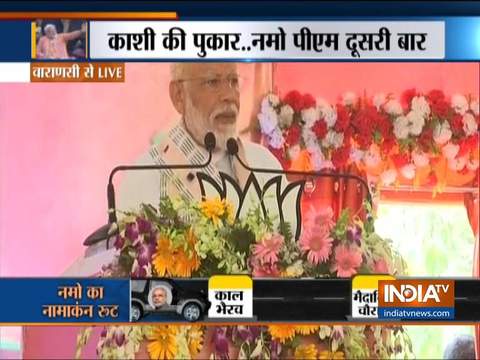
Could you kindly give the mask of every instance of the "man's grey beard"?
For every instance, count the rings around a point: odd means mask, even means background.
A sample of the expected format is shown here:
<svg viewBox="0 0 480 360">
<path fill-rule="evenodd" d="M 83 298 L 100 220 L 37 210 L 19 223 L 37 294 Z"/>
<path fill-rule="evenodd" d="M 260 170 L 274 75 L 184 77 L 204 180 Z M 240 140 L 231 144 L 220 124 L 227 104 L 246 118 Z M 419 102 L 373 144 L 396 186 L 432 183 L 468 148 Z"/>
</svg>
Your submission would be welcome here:
<svg viewBox="0 0 480 360">
<path fill-rule="evenodd" d="M 210 131 L 214 133 L 216 140 L 216 150 L 225 151 L 227 140 L 231 137 L 236 137 L 237 135 L 236 123 L 232 123 L 227 132 L 220 132 L 209 125 L 215 123 L 215 117 L 221 113 L 227 111 L 235 112 L 238 117 L 238 108 L 233 104 L 224 105 L 214 110 L 208 118 L 197 109 L 187 96 L 184 120 L 185 126 L 187 130 L 199 144 L 203 145 L 205 134 Z"/>
</svg>

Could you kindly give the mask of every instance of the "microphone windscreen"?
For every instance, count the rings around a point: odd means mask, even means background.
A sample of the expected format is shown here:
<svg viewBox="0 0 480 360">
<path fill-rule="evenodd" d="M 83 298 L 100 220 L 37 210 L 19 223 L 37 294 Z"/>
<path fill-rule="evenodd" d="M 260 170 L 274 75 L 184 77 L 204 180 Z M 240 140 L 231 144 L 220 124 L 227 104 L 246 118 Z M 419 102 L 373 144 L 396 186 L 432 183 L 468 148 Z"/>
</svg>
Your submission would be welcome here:
<svg viewBox="0 0 480 360">
<path fill-rule="evenodd" d="M 208 132 L 205 136 L 204 141 L 205 148 L 209 151 L 213 151 L 215 149 L 216 145 L 216 140 L 215 136 L 212 132 Z"/>
<path fill-rule="evenodd" d="M 227 152 L 231 155 L 233 156 L 237 154 L 239 150 L 237 141 L 233 138 L 229 138 L 227 141 L 226 145 L 227 147 Z"/>
</svg>

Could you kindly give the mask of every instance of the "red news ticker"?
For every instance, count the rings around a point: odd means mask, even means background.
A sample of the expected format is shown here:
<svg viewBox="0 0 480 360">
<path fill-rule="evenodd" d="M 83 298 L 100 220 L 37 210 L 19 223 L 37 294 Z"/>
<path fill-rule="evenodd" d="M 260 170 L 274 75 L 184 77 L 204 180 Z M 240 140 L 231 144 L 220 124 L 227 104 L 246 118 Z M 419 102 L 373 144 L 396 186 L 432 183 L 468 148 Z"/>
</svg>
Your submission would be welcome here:
<svg viewBox="0 0 480 360">
<path fill-rule="evenodd" d="M 419 280 L 399 279 L 397 280 L 380 280 L 378 284 L 379 294 L 379 307 L 412 307 L 416 308 L 427 307 L 449 307 L 453 308 L 455 301 L 454 280 Z"/>
</svg>

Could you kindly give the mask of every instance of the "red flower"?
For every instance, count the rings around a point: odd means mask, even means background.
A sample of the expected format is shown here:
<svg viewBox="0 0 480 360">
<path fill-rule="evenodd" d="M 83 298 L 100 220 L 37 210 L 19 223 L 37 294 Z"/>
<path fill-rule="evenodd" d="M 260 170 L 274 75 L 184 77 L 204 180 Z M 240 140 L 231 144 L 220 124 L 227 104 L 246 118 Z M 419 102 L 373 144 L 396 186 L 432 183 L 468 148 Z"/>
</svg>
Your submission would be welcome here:
<svg viewBox="0 0 480 360">
<path fill-rule="evenodd" d="M 349 158 L 350 152 L 350 146 L 344 146 L 340 148 L 335 150 L 332 154 L 332 162 L 333 164 L 337 169 L 342 167 L 345 166 Z"/>
<path fill-rule="evenodd" d="M 317 138 L 318 139 L 322 139 L 326 136 L 327 132 L 327 125 L 323 119 L 320 119 L 315 122 L 311 129 L 315 134 Z"/>
<path fill-rule="evenodd" d="M 300 139 L 301 133 L 301 129 L 299 125 L 297 124 L 293 124 L 295 125 L 291 126 L 287 133 L 286 138 L 285 140 L 288 145 L 292 146 L 298 144 Z"/>
<path fill-rule="evenodd" d="M 440 101 L 445 100 L 445 95 L 442 90 L 435 89 L 433 90 L 432 90 L 428 93 L 427 97 L 430 101 L 434 103 Z"/>
<path fill-rule="evenodd" d="M 459 144 L 460 148 L 458 153 L 456 157 L 461 157 L 466 155 L 478 148 L 478 134 L 475 134 L 461 140 Z"/>
<path fill-rule="evenodd" d="M 414 88 L 404 91 L 401 97 L 402 105 L 406 108 L 410 109 L 412 98 L 413 100 L 413 97 L 417 96 L 417 92 L 415 88 Z"/>
<path fill-rule="evenodd" d="M 310 94 L 307 94 L 303 95 L 303 108 L 301 109 L 306 109 L 312 107 L 316 107 L 316 101 L 312 95 Z"/>
<path fill-rule="evenodd" d="M 392 155 L 392 157 L 391 158 L 395 166 L 399 169 L 406 165 L 410 162 L 407 154 L 405 153 L 403 154 L 398 154 Z"/>
<path fill-rule="evenodd" d="M 462 115 L 457 114 L 453 116 L 450 123 L 451 128 L 454 134 L 457 135 L 463 131 L 463 120 Z"/>
<path fill-rule="evenodd" d="M 386 155 L 387 154 L 391 151 L 391 150 L 396 144 L 396 139 L 394 136 L 390 136 L 385 138 L 384 139 L 381 148 L 382 153 Z"/>
<path fill-rule="evenodd" d="M 292 107 L 295 112 L 298 112 L 304 109 L 316 106 L 316 102 L 311 94 L 306 94 L 302 95 L 299 91 L 293 90 L 286 94 L 283 101 Z"/>
<path fill-rule="evenodd" d="M 297 112 L 301 110 L 303 106 L 303 97 L 298 91 L 294 90 L 286 94 L 286 95 L 283 100 L 283 102 L 284 102 L 291 106 L 295 112 Z"/>
<path fill-rule="evenodd" d="M 337 119 L 335 125 L 335 131 L 340 132 L 344 131 L 348 128 L 350 121 L 350 117 L 347 110 L 345 106 L 341 104 L 337 104 L 336 106 L 337 112 Z"/>
<path fill-rule="evenodd" d="M 392 134 L 392 123 L 391 123 L 386 115 L 378 114 L 377 113 L 376 119 L 376 123 L 374 127 L 379 130 L 383 138 L 385 138 Z"/>
<path fill-rule="evenodd" d="M 440 100 L 435 102 L 431 102 L 431 106 L 432 112 L 438 116 L 443 118 L 447 117 L 449 112 L 450 108 L 449 104 L 444 100 Z"/>
</svg>

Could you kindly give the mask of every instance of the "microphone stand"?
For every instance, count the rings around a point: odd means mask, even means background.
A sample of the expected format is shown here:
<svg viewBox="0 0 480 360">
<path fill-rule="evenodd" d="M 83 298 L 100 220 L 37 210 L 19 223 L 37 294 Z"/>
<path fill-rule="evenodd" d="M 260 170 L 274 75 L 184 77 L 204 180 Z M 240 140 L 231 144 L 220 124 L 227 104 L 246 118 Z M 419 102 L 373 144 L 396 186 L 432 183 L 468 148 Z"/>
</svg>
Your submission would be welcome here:
<svg viewBox="0 0 480 360">
<path fill-rule="evenodd" d="M 86 238 L 83 244 L 86 246 L 90 246 L 107 239 L 107 250 L 108 248 L 108 241 L 110 238 L 118 233 L 115 199 L 115 191 L 113 183 L 113 179 L 115 174 L 120 171 L 154 170 L 169 170 L 192 169 L 199 169 L 207 167 L 212 162 L 212 153 L 216 146 L 216 140 L 213 132 L 206 133 L 204 140 L 204 145 L 208 152 L 208 158 L 206 162 L 202 164 L 183 164 L 161 165 L 124 165 L 116 166 L 110 173 L 107 188 L 108 218 L 108 223 L 99 228 Z"/>
</svg>

